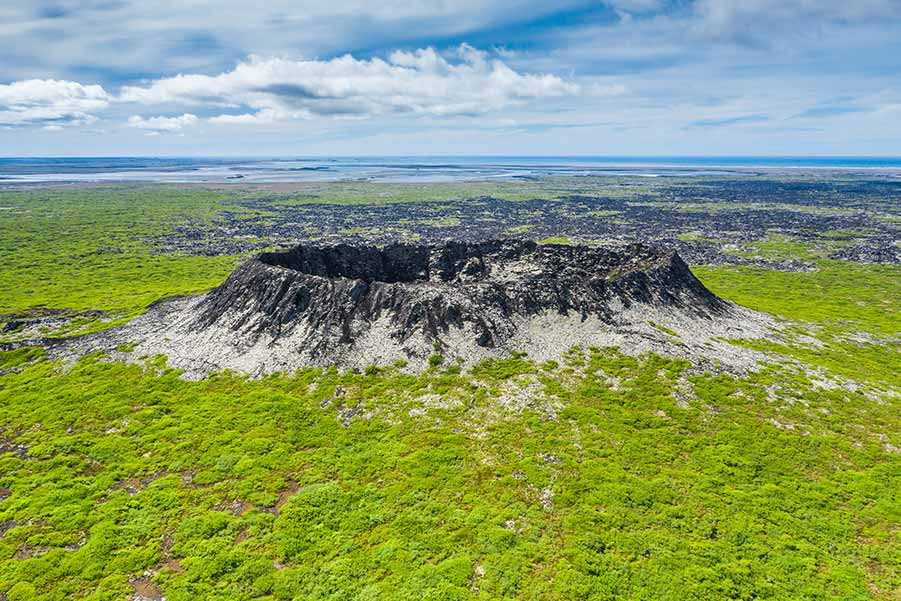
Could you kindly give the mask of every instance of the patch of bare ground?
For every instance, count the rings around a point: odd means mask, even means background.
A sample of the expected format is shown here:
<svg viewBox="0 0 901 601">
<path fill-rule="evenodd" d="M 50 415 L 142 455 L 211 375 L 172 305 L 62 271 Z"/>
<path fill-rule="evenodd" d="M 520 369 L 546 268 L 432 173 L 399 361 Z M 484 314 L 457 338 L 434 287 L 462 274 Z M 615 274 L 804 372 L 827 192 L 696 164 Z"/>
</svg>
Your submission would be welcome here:
<svg viewBox="0 0 901 601">
<path fill-rule="evenodd" d="M 165 597 L 161 589 L 156 584 L 152 582 L 151 577 L 147 576 L 136 577 L 129 580 L 134 592 L 131 598 L 133 601 L 164 601 Z"/>
<path fill-rule="evenodd" d="M 0 438 L 0 455 L 11 453 L 18 459 L 23 460 L 29 459 L 29 446 L 15 442 L 11 439 L 5 438 Z"/>
<path fill-rule="evenodd" d="M 182 574 L 186 571 L 181 565 L 181 560 L 176 558 L 167 560 L 158 566 L 158 571 L 167 570 L 177 574 Z"/>
<path fill-rule="evenodd" d="M 19 524 L 13 520 L 8 520 L 0 522 L 0 539 L 2 539 L 6 532 L 11 529 L 17 526 Z"/>
<path fill-rule="evenodd" d="M 24 560 L 43 556 L 52 549 L 52 547 L 40 545 L 38 546 L 25 544 L 27 545 L 22 545 L 18 548 L 13 557 L 17 560 Z"/>
<path fill-rule="evenodd" d="M 299 485 L 297 482 L 291 481 L 286 489 L 279 494 L 279 497 L 276 503 L 273 507 L 264 510 L 277 516 L 281 508 L 299 491 Z"/>
<path fill-rule="evenodd" d="M 245 525 L 239 532 L 235 539 L 234 544 L 237 545 L 249 539 L 250 535 L 249 534 L 249 527 Z"/>
<path fill-rule="evenodd" d="M 231 513 L 236 516 L 239 516 L 255 508 L 253 504 L 247 501 L 240 499 L 224 499 L 212 507 L 213 510 L 218 511 L 226 511 Z"/>
</svg>

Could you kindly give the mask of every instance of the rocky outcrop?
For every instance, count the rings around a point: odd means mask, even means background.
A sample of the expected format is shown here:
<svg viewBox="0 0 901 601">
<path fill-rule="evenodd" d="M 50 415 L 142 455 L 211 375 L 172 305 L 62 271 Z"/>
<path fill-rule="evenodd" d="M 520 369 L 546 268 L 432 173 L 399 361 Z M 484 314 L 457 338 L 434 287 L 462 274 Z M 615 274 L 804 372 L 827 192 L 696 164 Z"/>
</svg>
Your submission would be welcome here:
<svg viewBox="0 0 901 601">
<path fill-rule="evenodd" d="M 843 248 L 830 254 L 828 258 L 868 264 L 881 264 L 894 265 L 901 264 L 901 245 L 894 238 L 874 238 Z"/>
<path fill-rule="evenodd" d="M 532 242 L 507 240 L 470 244 L 451 243 L 434 247 L 397 244 L 381 248 L 340 245 L 327 247 L 299 246 L 285 252 L 265 253 L 243 264 L 198 307 L 197 329 L 224 326 L 240 337 L 286 336 L 299 329 L 308 332 L 302 346 L 314 357 L 326 357 L 336 345 L 348 345 L 365 336 L 374 323 L 386 321 L 390 337 L 401 344 L 419 335 L 440 349 L 442 337 L 454 329 L 470 329 L 479 347 L 499 348 L 516 333 L 517 319 L 547 313 L 593 316 L 612 324 L 616 314 L 636 303 L 678 307 L 701 316 L 725 310 L 725 304 L 700 284 L 677 254 L 637 243 L 617 250 L 561 245 L 542 246 Z"/>
<path fill-rule="evenodd" d="M 255 374 L 309 365 L 367 366 L 404 360 L 412 366 L 424 366 L 433 353 L 468 363 L 523 350 L 537 359 L 557 357 L 574 345 L 616 346 L 676 354 L 689 353 L 694 342 L 709 348 L 711 340 L 746 335 L 749 312 L 715 296 L 698 281 L 676 252 L 639 243 L 609 248 L 537 244 L 529 241 L 499 240 L 476 243 L 448 243 L 434 246 L 395 244 L 382 247 L 341 245 L 323 246 L 302 245 L 283 252 L 263 253 L 239 266 L 222 285 L 203 296 L 162 303 L 130 325 L 108 334 L 107 348 L 120 341 L 138 341 L 138 352 L 167 354 L 173 364 L 198 373 L 226 367 Z"/>
</svg>

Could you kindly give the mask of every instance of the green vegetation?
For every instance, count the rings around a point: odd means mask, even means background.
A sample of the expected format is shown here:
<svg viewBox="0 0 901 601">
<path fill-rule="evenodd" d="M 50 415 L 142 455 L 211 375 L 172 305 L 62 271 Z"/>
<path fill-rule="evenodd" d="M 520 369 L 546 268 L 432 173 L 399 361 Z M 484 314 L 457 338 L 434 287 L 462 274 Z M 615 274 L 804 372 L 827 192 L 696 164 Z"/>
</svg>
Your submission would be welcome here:
<svg viewBox="0 0 901 601">
<path fill-rule="evenodd" d="M 539 244 L 550 245 L 571 245 L 572 243 L 571 239 L 566 236 L 552 236 L 538 241 Z"/>
<path fill-rule="evenodd" d="M 718 244 L 722 244 L 723 240 L 706 237 L 697 232 L 687 232 L 678 235 L 676 239 L 686 242 L 705 242 Z"/>
<path fill-rule="evenodd" d="M 750 249 L 734 249 L 726 251 L 732 254 L 747 258 L 761 257 L 772 260 L 798 259 L 805 260 L 813 260 L 824 257 L 829 251 L 833 250 L 841 243 L 831 238 L 827 239 L 826 243 L 821 246 L 816 246 L 810 243 L 798 240 L 790 236 L 782 234 L 772 234 L 767 237 L 753 243 Z"/>
<path fill-rule="evenodd" d="M 678 338 L 681 336 L 673 330 L 649 320 L 648 323 L 650 325 L 654 328 L 662 332 L 674 337 Z"/>
<path fill-rule="evenodd" d="M 898 283 L 901 279 L 901 268 L 893 265 L 866 265 L 819 259 L 816 271 L 797 273 L 747 267 L 697 267 L 692 270 L 714 292 L 737 303 L 795 321 L 806 323 L 808 327 L 803 329 L 793 328 L 786 331 L 783 341 L 735 341 L 743 346 L 778 353 L 798 360 L 807 365 L 820 367 L 854 381 L 871 383 L 880 387 L 901 387 L 901 356 L 899 352 L 898 337 L 901 330 Z"/>
<path fill-rule="evenodd" d="M 788 319 L 781 339 L 732 341 L 770 354 L 774 362 L 745 377 L 699 372 L 680 359 L 623 356 L 614 349 L 574 349 L 560 360 L 537 364 L 521 353 L 464 369 L 437 346 L 424 373 L 406 374 L 404 363 L 357 373 L 314 368 L 255 380 L 224 372 L 200 381 L 185 381 L 159 357 L 125 365 L 94 355 L 72 364 L 52 361 L 34 347 L 0 353 L 0 597 L 13 601 L 122 600 L 137 594 L 170 600 L 450 599 L 785 599 L 894 599 L 901 588 L 898 535 L 901 428 L 897 266 L 862 265 L 826 259 L 827 253 L 867 230 L 823 232 L 809 242 L 775 231 L 738 252 L 774 260 L 802 258 L 817 269 L 796 274 L 753 267 L 693 267 L 704 283 L 724 298 Z M 70 320 L 56 335 L 88 331 L 131 316 L 159 298 L 210 288 L 221 280 L 241 257 L 181 255 L 166 248 L 165 236 L 183 226 L 202 238 L 219 238 L 215 219 L 225 211 L 264 223 L 269 206 L 288 206 L 301 217 L 313 202 L 354 205 L 428 201 L 435 219 L 417 220 L 418 225 L 454 227 L 441 202 L 489 195 L 524 201 L 541 196 L 562 201 L 575 190 L 610 198 L 658 195 L 657 184 L 604 179 L 555 178 L 539 182 L 418 185 L 310 184 L 263 205 L 246 205 L 261 189 L 231 186 L 216 190 L 128 187 L 0 192 L 0 313 L 43 315 L 62 308 Z M 542 227 L 539 215 L 530 215 L 511 234 Z M 363 235 L 372 229 L 338 221 L 336 228 Z M 695 190 L 699 180 L 672 180 L 665 184 Z M 80 313 L 97 308 L 108 313 L 104 319 Z M 681 240 L 705 241 L 693 228 Z M 562 234 L 541 243 L 570 244 Z M 136 355 L 127 343 L 116 351 Z"/>
<path fill-rule="evenodd" d="M 45 189 L 27 192 L 0 192 L 0 203 L 6 210 L 0 211 L 0 255 L 4 256 L 0 276 L 0 314 L 21 312 L 34 306 L 74 310 L 102 310 L 121 316 L 131 314 L 164 297 L 195 292 L 217 285 L 235 266 L 237 258 L 163 254 L 148 241 L 186 222 L 196 222 L 198 227 L 218 213 L 229 198 L 221 193 L 158 187 L 149 195 L 144 187 L 119 187 L 76 190 Z"/>
<path fill-rule="evenodd" d="M 809 272 L 785 272 L 753 267 L 693 267 L 693 271 L 712 291 L 740 304 L 794 320 L 837 325 L 851 330 L 858 329 L 880 335 L 895 336 L 899 331 L 899 282 L 901 278 L 901 267 L 885 265 L 864 265 L 839 261 L 821 260 L 817 262 L 818 270 Z"/>
<path fill-rule="evenodd" d="M 571 193 L 564 183 L 553 180 L 530 182 L 463 182 L 441 183 L 395 183 L 388 185 L 346 182 L 302 183 L 296 185 L 297 191 L 277 200 L 275 204 L 295 206 L 311 204 L 364 205 L 373 204 L 443 202 L 464 198 L 501 197 L 510 200 L 526 200 L 537 197 L 552 198 Z M 251 188 L 250 193 L 257 193 Z"/>
<path fill-rule="evenodd" d="M 571 352 L 565 364 L 538 369 L 524 357 L 486 363 L 471 372 L 433 369 L 416 376 L 380 368 L 360 374 L 313 370 L 250 381 L 229 374 L 189 383 L 157 362 L 144 368 L 86 358 L 62 374 L 54 364 L 21 353 L 1 360 L 19 369 L 0 378 L 0 421 L 3 425 L 0 486 L 8 497 L 0 505 L 0 588 L 12 599 L 124 599 L 138 587 L 164 592 L 167 599 L 515 599 L 746 599 L 888 598 L 898 588 L 896 524 L 901 505 L 884 491 L 901 468 L 889 445 L 899 445 L 898 402 L 875 403 L 861 392 L 817 389 L 804 375 L 773 368 L 745 379 L 708 375 L 685 377 L 686 363 L 650 356 L 634 358 L 601 349 Z M 504 404 L 505 397 L 522 399 L 518 410 Z"/>
</svg>

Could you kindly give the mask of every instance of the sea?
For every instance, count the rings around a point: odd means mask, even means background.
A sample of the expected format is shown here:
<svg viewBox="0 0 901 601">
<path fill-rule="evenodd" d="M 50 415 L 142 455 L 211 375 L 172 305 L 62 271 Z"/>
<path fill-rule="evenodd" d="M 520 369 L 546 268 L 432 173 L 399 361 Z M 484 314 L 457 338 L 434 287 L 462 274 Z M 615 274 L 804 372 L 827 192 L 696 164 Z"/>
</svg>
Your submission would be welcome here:
<svg viewBox="0 0 901 601">
<path fill-rule="evenodd" d="M 548 176 L 609 176 L 684 177 L 800 170 L 878 171 L 888 177 L 901 179 L 901 157 L 786 157 L 674 156 L 670 157 L 504 156 L 393 156 L 383 157 L 205 158 L 201 157 L 170 158 L 148 157 L 22 157 L 0 158 L 0 186 L 13 184 L 135 182 L 190 183 L 263 183 L 352 181 L 375 182 L 446 182 L 494 179 L 509 180 L 542 178 Z"/>
</svg>

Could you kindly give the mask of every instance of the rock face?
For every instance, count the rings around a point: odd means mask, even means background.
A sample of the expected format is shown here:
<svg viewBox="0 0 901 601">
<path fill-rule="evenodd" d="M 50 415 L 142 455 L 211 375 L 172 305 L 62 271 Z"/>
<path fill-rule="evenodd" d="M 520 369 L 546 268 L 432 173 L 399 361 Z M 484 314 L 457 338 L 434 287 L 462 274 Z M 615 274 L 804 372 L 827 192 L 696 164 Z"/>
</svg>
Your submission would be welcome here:
<svg viewBox="0 0 901 601">
<path fill-rule="evenodd" d="M 199 372 L 226 367 L 254 374 L 318 364 L 356 367 L 405 360 L 413 367 L 424 366 L 433 353 L 470 362 L 524 350 L 537 359 L 558 357 L 574 345 L 620 346 L 628 349 L 685 354 L 694 344 L 710 346 L 710 339 L 746 335 L 751 313 L 718 298 L 703 286 L 675 252 L 640 244 L 611 248 L 535 244 L 527 241 L 499 240 L 479 243 L 449 243 L 437 246 L 394 244 L 382 248 L 350 246 L 299 246 L 287 251 L 261 254 L 239 266 L 221 286 L 202 296 L 162 304 L 143 317 L 113 333 L 107 347 L 118 341 L 138 341 L 138 352 L 166 354 L 174 365 Z"/>
<path fill-rule="evenodd" d="M 286 252 L 266 253 L 243 264 L 202 303 L 198 328 L 223 325 L 242 336 L 284 335 L 300 329 L 310 332 L 303 346 L 313 356 L 327 356 L 336 345 L 347 345 L 366 336 L 374 323 L 386 322 L 390 337 L 401 344 L 420 335 L 437 346 L 452 329 L 471 329 L 479 347 L 499 348 L 516 333 L 516 319 L 550 312 L 595 317 L 612 324 L 615 314 L 635 303 L 682 307 L 701 316 L 724 311 L 725 304 L 706 289 L 691 273 L 685 263 L 674 253 L 636 244 L 618 251 L 574 246 L 544 246 L 524 241 L 493 241 L 476 244 L 452 243 L 435 247 L 398 244 L 382 248 L 342 245 L 327 247 L 299 246 Z"/>
</svg>

